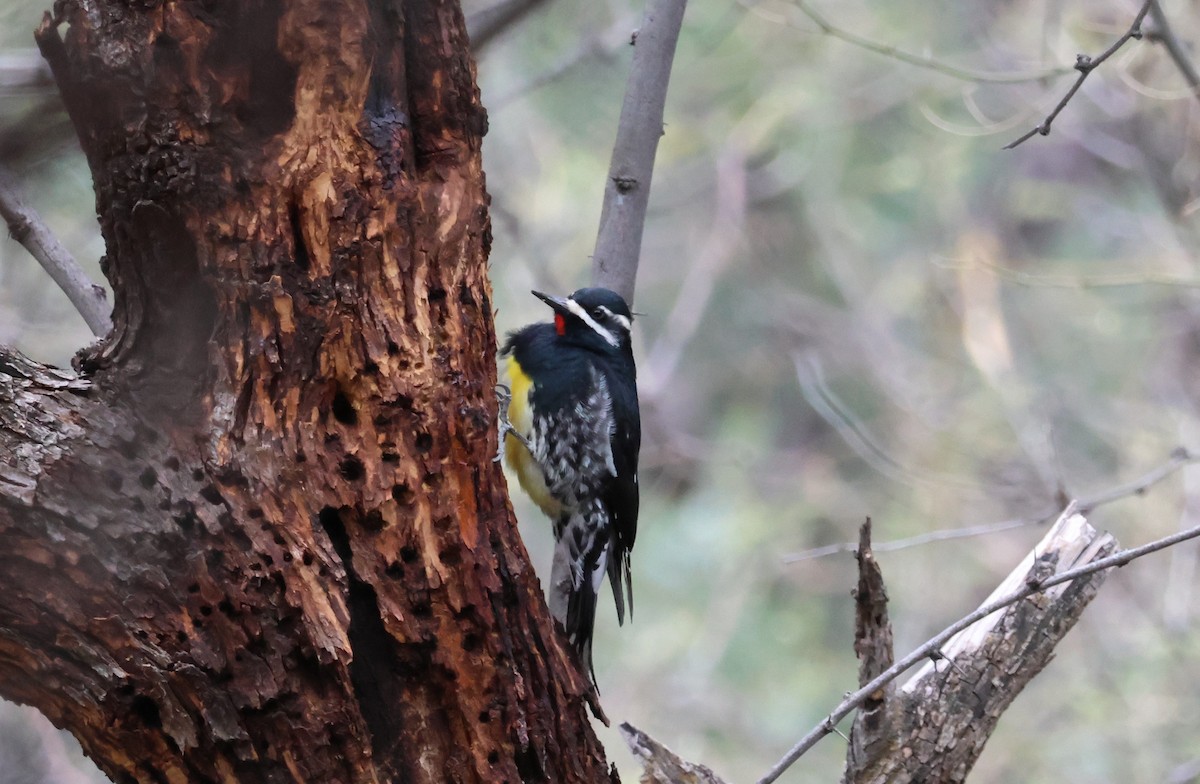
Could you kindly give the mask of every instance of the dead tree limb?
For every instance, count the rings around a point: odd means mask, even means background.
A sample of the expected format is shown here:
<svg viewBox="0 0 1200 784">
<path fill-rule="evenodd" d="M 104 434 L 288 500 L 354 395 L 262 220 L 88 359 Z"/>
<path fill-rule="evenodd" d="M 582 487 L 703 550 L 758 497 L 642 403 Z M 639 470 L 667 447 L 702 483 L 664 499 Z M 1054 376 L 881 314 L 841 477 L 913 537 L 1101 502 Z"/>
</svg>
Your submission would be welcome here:
<svg viewBox="0 0 1200 784">
<path fill-rule="evenodd" d="M 866 686 L 894 664 L 893 633 L 887 610 L 888 599 L 882 573 L 871 547 L 871 522 L 869 518 L 860 529 L 859 545 L 856 554 L 859 576 L 854 595 L 856 613 L 854 650 L 859 661 L 859 686 Z M 865 700 L 856 715 L 847 750 L 847 781 L 853 781 L 848 772 L 858 769 L 880 755 L 892 738 L 893 713 L 895 708 L 894 683 L 888 683 Z"/>
<path fill-rule="evenodd" d="M 7 224 L 10 235 L 32 255 L 65 294 L 96 337 L 103 337 L 111 330 L 110 307 L 104 289 L 93 282 L 76 260 L 60 242 L 37 212 L 24 203 L 14 179 L 8 171 L 0 167 L 0 215 Z"/>
<path fill-rule="evenodd" d="M 1038 613 L 1049 613 L 1046 618 L 1053 621 L 1057 607 L 1064 611 L 1074 604 L 1064 598 L 1081 592 L 1084 584 L 1100 585 L 1092 580 L 1081 580 L 1200 535 L 1200 527 L 1180 532 L 1139 547 L 1105 556 L 1105 548 L 1112 549 L 1116 544 L 1106 535 L 1097 535 L 1076 512 L 1072 503 L 1026 560 L 988 601 L 911 652 L 863 687 L 849 695 L 821 722 L 802 738 L 757 784 L 775 782 L 791 765 L 823 738 L 834 731 L 838 723 L 906 671 L 924 661 L 955 657 L 942 650 L 955 636 L 984 619 L 990 628 L 996 628 L 997 618 L 1010 617 L 1010 612 L 988 617 L 1022 601 L 1019 612 L 1035 614 L 1026 619 L 1030 623 L 1041 617 Z M 1013 646 L 1010 652 L 1036 660 L 1037 649 Z M 1078 580 L 1082 582 L 1044 597 L 1026 600 L 1054 588 Z M 1056 628 L 1052 622 L 1040 633 L 1048 633 Z M 1058 640 L 1069 628 L 1068 624 L 1058 635 Z M 982 685 L 977 680 L 968 685 Z"/>
<path fill-rule="evenodd" d="M 860 658 L 860 689 L 846 697 L 823 721 L 796 744 L 757 784 L 773 783 L 821 738 L 837 731 L 837 723 L 857 709 L 843 781 L 847 784 L 881 784 L 895 782 L 963 782 L 1006 708 L 1051 659 L 1053 651 L 1097 593 L 1109 570 L 1200 536 L 1197 526 L 1128 550 L 1118 550 L 1116 539 L 1091 527 L 1072 502 L 1039 543 L 981 605 L 894 664 L 882 577 L 871 553 L 869 521 L 860 534 L 860 579 L 856 594 L 856 651 Z M 695 769 L 630 728 L 626 739 L 639 757 L 665 761 L 663 766 L 648 761 L 644 782 L 708 781 L 683 775 L 674 780 L 660 770 Z M 903 685 L 895 687 L 896 678 L 921 662 L 927 663 Z"/>
<path fill-rule="evenodd" d="M 643 773 L 640 779 L 641 784 L 726 784 L 707 767 L 684 761 L 670 750 L 640 730 L 627 723 L 622 723 L 619 728 L 622 735 L 632 753 L 643 764 Z"/>
<path fill-rule="evenodd" d="M 673 60 L 687 0 L 648 0 L 643 21 L 634 38 L 634 52 L 605 189 L 599 232 L 593 256 L 593 284 L 613 289 L 632 304 L 646 212 L 658 142 L 663 133 L 664 104 Z"/>
<path fill-rule="evenodd" d="M 1056 645 L 1071 628 L 1099 589 L 1106 572 L 1095 572 L 1067 584 L 1061 584 L 988 616 L 949 639 L 910 680 L 883 698 L 893 704 L 884 709 L 888 720 L 872 725 L 857 719 L 851 735 L 851 748 L 863 753 L 850 757 L 843 781 L 856 784 L 882 784 L 886 782 L 961 782 L 966 778 L 1005 709 L 1050 660 Z M 1076 566 L 1092 563 L 1111 553 L 1117 544 L 1110 535 L 1097 533 L 1079 514 L 1064 515 L 1026 558 L 985 601 L 1006 596 L 1024 586 L 1037 585 Z"/>
</svg>

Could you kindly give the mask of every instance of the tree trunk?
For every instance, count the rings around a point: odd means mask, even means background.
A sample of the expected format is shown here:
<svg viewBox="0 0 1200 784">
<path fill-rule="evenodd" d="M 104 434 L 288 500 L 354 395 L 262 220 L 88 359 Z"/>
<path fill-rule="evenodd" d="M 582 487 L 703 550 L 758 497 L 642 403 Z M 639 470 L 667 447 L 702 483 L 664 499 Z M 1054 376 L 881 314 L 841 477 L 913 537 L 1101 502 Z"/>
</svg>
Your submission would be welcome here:
<svg viewBox="0 0 1200 784">
<path fill-rule="evenodd" d="M 113 334 L 77 358 L 78 377 L 8 352 L 0 358 L 0 694 L 36 706 L 79 738 L 88 754 L 117 782 L 598 782 L 611 776 L 586 715 L 592 692 L 554 629 L 513 519 L 495 452 L 495 345 L 486 262 L 490 232 L 479 150 L 485 125 L 458 4 L 444 0 L 136 3 L 68 0 L 37 31 L 91 166 L 115 303 Z"/>
</svg>

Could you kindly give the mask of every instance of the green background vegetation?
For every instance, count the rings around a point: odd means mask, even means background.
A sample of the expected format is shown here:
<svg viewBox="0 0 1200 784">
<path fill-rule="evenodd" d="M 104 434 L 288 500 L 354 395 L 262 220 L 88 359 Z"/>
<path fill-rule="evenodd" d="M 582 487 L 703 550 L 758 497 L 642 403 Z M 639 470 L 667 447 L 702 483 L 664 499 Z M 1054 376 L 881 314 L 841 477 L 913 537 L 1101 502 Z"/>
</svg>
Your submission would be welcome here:
<svg viewBox="0 0 1200 784">
<path fill-rule="evenodd" d="M 1046 136 L 1005 152 L 1002 146 L 1039 122 L 1069 87 L 1069 74 L 1008 84 L 968 81 L 871 53 L 826 35 L 787 0 L 692 0 L 677 55 L 656 171 L 635 305 L 644 426 L 642 522 L 634 561 L 636 618 L 620 630 L 608 608 L 597 622 L 596 665 L 606 711 L 735 782 L 753 781 L 857 684 L 852 644 L 854 559 L 847 551 L 788 564 L 787 555 L 851 540 L 869 514 L 879 542 L 1008 520 L 1031 521 L 1011 530 L 881 552 L 900 655 L 976 606 L 1039 539 L 1061 496 L 1086 498 L 1127 483 L 1166 461 L 1181 444 L 1200 453 L 1200 302 L 1196 267 L 1200 108 L 1160 45 L 1134 41 L 1093 75 Z M 566 292 L 586 283 L 607 166 L 641 5 L 624 0 L 551 0 L 479 53 L 479 78 L 491 125 L 484 152 L 495 234 L 491 265 L 501 332 L 547 315 L 529 288 Z M 1046 670 L 1006 713 L 971 779 L 976 782 L 1183 782 L 1200 754 L 1200 645 L 1195 544 L 1185 544 L 1115 572 Z M 1140 4 L 1132 2 L 849 1 L 821 3 L 820 12 L 841 29 L 950 64 L 1001 76 L 1059 70 L 1081 52 L 1098 53 L 1127 28 Z M 31 201 L 97 278 L 101 247 L 86 165 L 47 89 L 0 88 L 0 159 L 18 173 Z M 0 240 L 0 341 L 62 365 L 90 335 L 67 301 L 18 245 Z M 1089 518 L 1128 547 L 1200 523 L 1200 468 L 1187 467 L 1145 494 L 1099 508 Z M 30 56 L 31 32 L 46 2 L 0 0 L 0 55 Z M 833 735 L 791 769 L 784 782 L 831 782 L 840 775 L 845 744 Z M 549 570 L 550 526 L 523 497 L 516 508 L 536 566 Z M 1196 1 L 1163 3 L 1184 41 L 1200 41 Z M 627 782 L 637 770 L 613 729 L 603 739 Z"/>
</svg>

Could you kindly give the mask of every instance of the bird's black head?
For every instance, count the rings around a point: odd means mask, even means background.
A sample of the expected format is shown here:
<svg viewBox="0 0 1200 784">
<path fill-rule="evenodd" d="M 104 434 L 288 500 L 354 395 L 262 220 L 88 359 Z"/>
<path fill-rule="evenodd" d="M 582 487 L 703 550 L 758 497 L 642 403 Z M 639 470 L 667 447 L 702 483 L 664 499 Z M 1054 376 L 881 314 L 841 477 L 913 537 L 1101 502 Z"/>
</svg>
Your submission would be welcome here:
<svg viewBox="0 0 1200 784">
<path fill-rule="evenodd" d="M 629 350 L 632 315 L 628 305 L 620 295 L 606 288 L 590 287 L 579 289 L 567 298 L 554 297 L 537 291 L 531 292 L 552 307 L 555 313 L 555 326 L 557 334 L 576 344 L 600 351 L 616 351 Z"/>
</svg>

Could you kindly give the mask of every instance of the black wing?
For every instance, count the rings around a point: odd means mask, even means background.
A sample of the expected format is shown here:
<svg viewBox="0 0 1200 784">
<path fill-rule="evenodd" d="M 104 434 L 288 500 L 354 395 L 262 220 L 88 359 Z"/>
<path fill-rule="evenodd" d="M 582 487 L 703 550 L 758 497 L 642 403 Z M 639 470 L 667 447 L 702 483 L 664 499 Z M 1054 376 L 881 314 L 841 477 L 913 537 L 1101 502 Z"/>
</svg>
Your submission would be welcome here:
<svg viewBox="0 0 1200 784">
<path fill-rule="evenodd" d="M 623 623 L 625 602 L 627 596 L 631 618 L 633 609 L 630 554 L 635 542 L 639 508 L 638 461 L 641 439 L 640 416 L 635 383 L 621 384 L 610 383 L 609 388 L 612 399 L 614 427 L 611 438 L 613 464 L 617 474 L 603 488 L 602 499 L 611 517 L 611 529 L 607 570 L 615 601 L 619 623 Z M 632 383 L 634 376 L 630 366 L 628 380 Z"/>
</svg>

